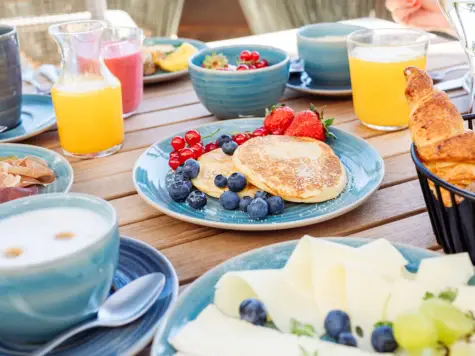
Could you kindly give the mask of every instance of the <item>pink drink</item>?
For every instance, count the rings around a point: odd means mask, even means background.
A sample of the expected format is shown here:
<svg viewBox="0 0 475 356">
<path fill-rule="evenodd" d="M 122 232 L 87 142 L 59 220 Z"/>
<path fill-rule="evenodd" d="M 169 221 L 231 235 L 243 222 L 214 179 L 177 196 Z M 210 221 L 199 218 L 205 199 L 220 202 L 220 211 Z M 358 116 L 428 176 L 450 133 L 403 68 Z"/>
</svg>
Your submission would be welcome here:
<svg viewBox="0 0 475 356">
<path fill-rule="evenodd" d="M 105 63 L 111 72 L 118 78 L 121 83 L 122 91 L 122 97 L 123 113 L 126 114 L 136 111 L 142 100 L 143 94 L 143 67 L 140 49 L 136 44 L 127 41 L 113 42 L 103 42 L 103 56 Z"/>
</svg>

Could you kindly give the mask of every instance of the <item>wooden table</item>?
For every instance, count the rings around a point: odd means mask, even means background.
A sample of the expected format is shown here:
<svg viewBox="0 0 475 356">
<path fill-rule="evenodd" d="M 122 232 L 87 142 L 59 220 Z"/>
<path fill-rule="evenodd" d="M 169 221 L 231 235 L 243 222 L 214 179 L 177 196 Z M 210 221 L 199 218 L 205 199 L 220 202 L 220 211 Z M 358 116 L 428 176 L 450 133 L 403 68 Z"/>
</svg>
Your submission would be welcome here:
<svg viewBox="0 0 475 356">
<path fill-rule="evenodd" d="M 109 201 L 118 211 L 121 233 L 143 241 L 157 248 L 170 259 L 177 271 L 182 286 L 190 283 L 209 269 L 228 259 L 251 249 L 278 242 L 299 238 L 306 233 L 316 237 L 333 236 L 359 236 L 371 238 L 383 237 L 391 241 L 409 244 L 425 248 L 438 249 L 430 224 L 414 167 L 409 154 L 411 141 L 408 130 L 388 133 L 371 130 L 360 124 L 355 115 L 351 99 L 337 99 L 307 96 L 287 89 L 282 101 L 296 110 L 306 110 L 311 102 L 318 106 L 326 105 L 326 115 L 336 117 L 335 126 L 365 139 L 381 154 L 385 161 L 386 172 L 382 186 L 364 205 L 354 211 L 330 221 L 302 228 L 274 232 L 240 232 L 215 229 L 186 223 L 167 216 L 148 205 L 137 195 L 132 181 L 131 172 L 135 161 L 147 147 L 178 132 L 218 120 L 199 102 L 189 79 L 182 80 L 146 87 L 143 101 L 139 114 L 125 121 L 126 137 L 124 148 L 118 153 L 108 158 L 82 161 L 71 159 L 75 174 L 74 192 L 93 194 Z M 458 43 L 446 43 L 431 46 L 428 64 L 430 70 L 439 69 L 465 62 L 465 57 Z M 239 42 L 272 44 L 295 53 L 295 30 L 227 41 L 231 43 Z M 50 131 L 26 142 L 61 152 L 56 130 Z M 467 97 L 463 91 L 455 91 L 451 94 L 461 111 L 467 107 Z M 223 42 L 209 44 L 214 46 Z"/>
</svg>

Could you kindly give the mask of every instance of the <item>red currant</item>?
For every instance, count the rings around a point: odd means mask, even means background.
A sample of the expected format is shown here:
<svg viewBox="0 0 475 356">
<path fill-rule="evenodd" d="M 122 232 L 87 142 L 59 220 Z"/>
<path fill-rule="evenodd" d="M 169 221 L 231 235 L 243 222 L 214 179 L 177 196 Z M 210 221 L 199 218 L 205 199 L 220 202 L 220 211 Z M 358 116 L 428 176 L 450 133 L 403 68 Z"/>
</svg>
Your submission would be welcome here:
<svg viewBox="0 0 475 356">
<path fill-rule="evenodd" d="M 259 61 L 260 57 L 260 56 L 259 52 L 255 51 L 254 51 L 250 53 L 250 60 L 251 62 L 255 62 Z"/>
<path fill-rule="evenodd" d="M 194 158 L 197 159 L 204 153 L 204 148 L 202 144 L 201 143 L 197 143 L 192 146 L 191 147 L 191 148 L 194 152 Z"/>
<path fill-rule="evenodd" d="M 241 61 L 246 62 L 247 62 L 251 60 L 251 52 L 247 50 L 243 50 L 240 55 L 240 57 L 239 57 Z"/>
<path fill-rule="evenodd" d="M 173 158 L 178 158 L 179 160 L 180 156 L 180 155 L 178 151 L 174 151 L 170 153 L 169 157 L 170 159 Z"/>
<path fill-rule="evenodd" d="M 247 139 L 252 139 L 250 138 L 254 137 L 252 132 L 248 131 L 244 134 L 247 136 Z"/>
<path fill-rule="evenodd" d="M 249 66 L 245 64 L 240 64 L 236 69 L 237 71 L 248 70 L 249 68 Z"/>
<path fill-rule="evenodd" d="M 274 131 L 270 134 L 275 135 L 283 135 L 284 133 L 284 131 L 280 129 L 278 129 Z"/>
<path fill-rule="evenodd" d="M 256 137 L 265 136 L 264 131 L 260 129 L 256 129 L 253 133 L 253 136 Z"/>
<path fill-rule="evenodd" d="M 187 160 L 193 158 L 194 158 L 194 151 L 190 148 L 185 148 L 180 151 L 180 162 L 183 163 Z"/>
<path fill-rule="evenodd" d="M 180 159 L 175 157 L 171 157 L 169 160 L 169 166 L 174 170 L 176 170 L 181 164 L 181 163 Z"/>
<path fill-rule="evenodd" d="M 256 65 L 252 65 L 252 64 L 248 66 L 250 70 L 255 69 L 257 69 Z"/>
<path fill-rule="evenodd" d="M 201 136 L 199 132 L 195 130 L 190 130 L 186 132 L 185 136 L 185 140 L 188 145 L 191 146 L 200 142 L 201 140 Z"/>
<path fill-rule="evenodd" d="M 178 151 L 184 148 L 185 146 L 185 140 L 180 136 L 175 136 L 171 141 L 171 146 L 173 147 L 174 151 Z"/>
<path fill-rule="evenodd" d="M 206 145 L 204 149 L 205 152 L 209 152 L 218 148 L 218 145 L 216 143 L 212 142 L 207 144 Z"/>
<path fill-rule="evenodd" d="M 237 134 L 233 139 L 238 145 L 241 145 L 248 140 L 248 138 L 246 134 L 240 133 L 241 134 Z"/>
<path fill-rule="evenodd" d="M 263 126 L 264 127 L 260 127 L 259 130 L 262 130 L 264 134 L 264 135 L 268 135 L 269 133 L 269 131 Z"/>
<path fill-rule="evenodd" d="M 267 60 L 263 59 L 261 60 L 256 63 L 256 67 L 259 68 L 264 68 L 268 66 L 269 65 Z"/>
</svg>

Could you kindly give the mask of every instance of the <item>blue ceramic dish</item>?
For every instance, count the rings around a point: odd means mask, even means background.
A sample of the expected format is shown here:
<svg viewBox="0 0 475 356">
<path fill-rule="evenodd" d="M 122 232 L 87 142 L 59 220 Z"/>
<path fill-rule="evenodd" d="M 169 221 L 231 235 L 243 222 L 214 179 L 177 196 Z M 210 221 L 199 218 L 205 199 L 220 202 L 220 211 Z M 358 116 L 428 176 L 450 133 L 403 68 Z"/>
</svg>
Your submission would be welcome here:
<svg viewBox="0 0 475 356">
<path fill-rule="evenodd" d="M 39 157 L 47 162 L 49 167 L 54 171 L 56 178 L 55 182 L 45 187 L 39 186 L 39 194 L 56 193 L 65 193 L 70 190 L 74 180 L 74 172 L 69 162 L 64 157 L 53 151 L 40 147 L 31 145 L 15 144 L 0 143 L 0 157 L 7 157 L 14 156 L 20 158 L 27 156 Z"/>
<path fill-rule="evenodd" d="M 149 273 L 160 272 L 164 274 L 166 278 L 165 287 L 153 307 L 141 318 L 135 322 L 121 328 L 106 328 L 94 329 L 80 334 L 64 343 L 52 352 L 51 356 L 103 356 L 134 355 L 145 347 L 152 339 L 157 330 L 163 329 L 165 325 L 164 320 L 178 296 L 178 279 L 175 271 L 168 259 L 154 248 L 135 239 L 122 236 L 120 240 L 120 249 L 119 264 L 113 282 L 113 288 L 112 293 L 140 277 Z M 13 344 L 0 341 L 0 356 L 23 355 L 28 355 L 36 349 L 36 345 L 24 344 Z"/>
<path fill-rule="evenodd" d="M 191 58 L 189 62 L 189 69 L 193 87 L 203 105 L 213 114 L 219 118 L 237 118 L 243 116 L 264 116 L 265 109 L 279 102 L 285 89 L 289 74 L 290 59 L 287 53 L 279 49 L 267 46 L 257 45 L 234 45 L 202 50 Z M 245 71 L 220 71 L 203 68 L 202 63 L 206 56 L 213 53 L 224 54 L 229 60 L 231 64 L 235 64 L 235 60 L 243 50 L 258 51 L 262 57 L 269 61 L 270 66 L 265 68 Z"/>
<path fill-rule="evenodd" d="M 305 72 L 314 80 L 324 85 L 350 85 L 350 77 L 346 37 L 349 33 L 362 29 L 362 27 L 339 23 L 323 23 L 304 26 L 297 31 L 297 44 L 299 57 L 303 59 Z"/>
<path fill-rule="evenodd" d="M 340 97 L 351 96 L 352 92 L 352 86 L 347 84 L 339 85 L 327 85 L 319 83 L 311 78 L 309 76 L 306 72 L 296 72 L 290 74 L 289 80 L 287 84 L 287 87 L 293 90 L 304 93 L 314 95 L 325 96 Z"/>
<path fill-rule="evenodd" d="M 167 185 L 171 183 L 173 175 L 168 165 L 169 154 L 172 149 L 170 145 L 171 138 L 166 139 L 154 145 L 144 152 L 137 161 L 133 173 L 134 183 L 138 192 L 145 201 L 163 212 L 178 219 L 201 225 L 219 228 L 241 230 L 277 230 L 309 225 L 331 219 L 354 209 L 362 204 L 379 187 L 384 175 L 384 162 L 378 153 L 367 143 L 363 140 L 333 127 L 331 131 L 337 136 L 337 140 L 327 140 L 329 144 L 341 160 L 347 172 L 348 182 L 343 192 L 335 199 L 326 202 L 315 204 L 305 204 L 287 203 L 284 213 L 280 215 L 269 216 L 263 220 L 251 220 L 246 213 L 239 211 L 227 211 L 222 208 L 217 199 L 209 197 L 207 205 L 203 210 L 196 210 L 183 203 L 174 202 L 170 197 L 167 190 Z M 225 121 L 202 126 L 198 129 L 203 137 L 219 130 L 219 134 L 230 134 L 234 132 L 252 131 L 263 125 L 263 119 L 240 119 Z"/>
<path fill-rule="evenodd" d="M 44 132 L 54 126 L 56 122 L 54 109 L 51 97 L 46 95 L 26 94 L 22 96 L 21 111 L 21 120 L 19 125 L 7 131 L 0 132 L 0 143 L 17 142 L 25 140 Z"/>
<path fill-rule="evenodd" d="M 208 47 L 204 42 L 196 40 L 185 38 L 172 39 L 165 37 L 149 37 L 144 40 L 144 46 L 151 46 L 161 44 L 168 44 L 172 45 L 176 47 L 181 45 L 182 43 L 187 42 L 191 44 L 199 50 L 206 48 Z M 158 83 L 161 82 L 168 81 L 182 77 L 188 74 L 188 70 L 187 69 L 175 72 L 169 72 L 158 69 L 154 74 L 148 75 L 144 75 L 144 84 Z"/>
<path fill-rule="evenodd" d="M 182 293 L 168 319 L 166 327 L 162 330 L 159 330 L 155 338 L 151 355 L 154 356 L 170 356 L 174 355 L 176 351 L 168 342 L 169 337 L 175 334 L 190 321 L 195 319 L 205 307 L 213 302 L 215 286 L 218 280 L 226 273 L 232 271 L 263 269 L 278 269 L 283 268 L 299 241 L 289 241 L 260 248 L 241 255 L 231 259 L 211 270 L 198 279 Z M 437 257 L 439 254 L 435 252 L 405 245 L 395 244 L 395 246 L 404 256 L 413 268 L 412 272 L 416 272 L 421 260 L 426 258 Z M 333 238 L 329 240 L 354 247 L 357 247 L 367 243 L 370 240 L 359 238 Z"/>
<path fill-rule="evenodd" d="M 93 243 L 64 257 L 38 264 L 34 264 L 22 267 L 11 267 L 0 270 L 0 321 L 0 335 L 2 339 L 17 342 L 36 342 L 47 341 L 59 333 L 92 316 L 108 296 L 117 265 L 119 252 L 118 220 L 114 208 L 107 202 L 99 198 L 82 194 L 49 194 L 23 198 L 0 205 L 0 219 L 30 211 L 54 207 L 75 207 L 94 211 L 105 219 L 109 226 L 107 232 Z"/>
</svg>

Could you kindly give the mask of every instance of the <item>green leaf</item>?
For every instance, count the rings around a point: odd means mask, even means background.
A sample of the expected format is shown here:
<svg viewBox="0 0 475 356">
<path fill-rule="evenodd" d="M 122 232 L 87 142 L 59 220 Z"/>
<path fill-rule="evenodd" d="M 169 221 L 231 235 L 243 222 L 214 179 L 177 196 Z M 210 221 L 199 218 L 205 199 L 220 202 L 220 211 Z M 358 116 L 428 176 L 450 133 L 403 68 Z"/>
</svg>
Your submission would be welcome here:
<svg viewBox="0 0 475 356">
<path fill-rule="evenodd" d="M 318 114 L 319 114 L 318 111 L 318 109 L 316 108 L 314 104 L 310 103 L 310 110 Z"/>
<path fill-rule="evenodd" d="M 438 298 L 449 302 L 453 302 L 456 298 L 458 294 L 458 290 L 456 289 L 448 289 L 439 293 Z"/>
<path fill-rule="evenodd" d="M 426 292 L 423 298 L 423 300 L 427 300 L 435 298 L 435 295 L 433 293 L 427 292 Z"/>
<path fill-rule="evenodd" d="M 362 328 L 359 326 L 358 325 L 355 329 L 357 335 L 362 338 L 363 336 L 364 338 L 364 333 Z"/>
<path fill-rule="evenodd" d="M 330 118 L 323 121 L 323 122 L 326 127 L 331 126 L 333 123 L 335 119 L 334 118 Z"/>
<path fill-rule="evenodd" d="M 296 335 L 299 336 L 306 336 L 314 338 L 318 336 L 313 326 L 309 324 L 304 324 L 294 319 L 291 319 L 291 333 Z"/>
<path fill-rule="evenodd" d="M 392 328 L 393 327 L 393 323 L 388 321 L 380 321 L 378 322 L 374 325 L 374 329 L 375 328 L 383 326 L 388 326 Z"/>
</svg>

